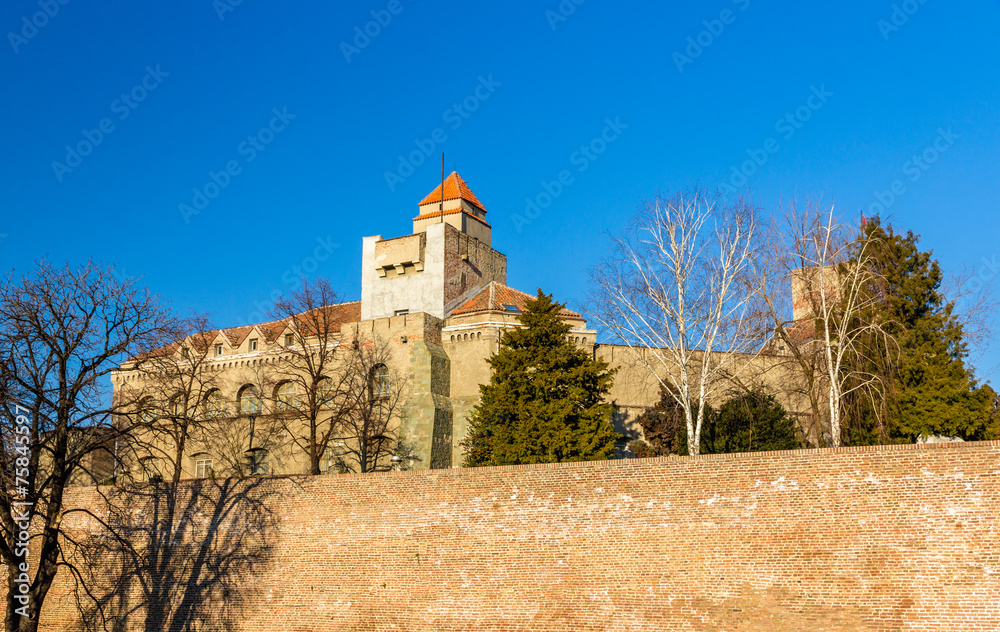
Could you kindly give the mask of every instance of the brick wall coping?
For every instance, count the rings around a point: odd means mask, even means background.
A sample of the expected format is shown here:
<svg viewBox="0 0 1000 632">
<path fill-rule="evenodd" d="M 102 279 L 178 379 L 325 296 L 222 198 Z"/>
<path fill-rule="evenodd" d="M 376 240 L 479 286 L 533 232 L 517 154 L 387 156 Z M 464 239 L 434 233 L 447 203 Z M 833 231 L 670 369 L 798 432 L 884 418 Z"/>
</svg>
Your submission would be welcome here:
<svg viewBox="0 0 1000 632">
<path fill-rule="evenodd" d="M 986 448 L 1000 448 L 1000 440 L 927 444 L 904 444 L 803 449 L 793 450 L 701 455 L 695 457 L 674 455 L 658 457 L 536 464 L 530 464 L 425 470 L 398 471 L 358 474 L 311 475 L 307 474 L 279 475 L 263 478 L 308 480 L 323 476 L 342 478 L 355 478 L 375 476 L 408 477 L 430 477 L 451 476 L 460 477 L 477 473 L 486 474 L 492 471 L 513 471 L 559 469 L 615 468 L 649 464 L 668 463 L 678 464 L 704 461 L 769 459 L 841 454 L 857 454 L 908 451 L 918 452 L 936 450 L 969 451 Z M 180 483 L 191 483 L 200 479 L 182 479 Z"/>
</svg>

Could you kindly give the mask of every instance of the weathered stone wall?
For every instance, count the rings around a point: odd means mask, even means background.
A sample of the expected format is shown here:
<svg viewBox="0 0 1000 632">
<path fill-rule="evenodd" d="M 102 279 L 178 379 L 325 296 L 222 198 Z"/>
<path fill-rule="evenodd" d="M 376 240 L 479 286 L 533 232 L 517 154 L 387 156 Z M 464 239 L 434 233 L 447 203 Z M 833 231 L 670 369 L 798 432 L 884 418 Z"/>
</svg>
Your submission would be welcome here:
<svg viewBox="0 0 1000 632">
<path fill-rule="evenodd" d="M 450 304 L 474 289 L 485 286 L 494 281 L 506 285 L 506 256 L 495 250 L 485 243 L 446 224 L 444 244 L 444 304 Z"/>
<path fill-rule="evenodd" d="M 612 388 L 607 398 L 616 408 L 615 424 L 617 430 L 630 439 L 642 438 L 642 430 L 637 421 L 638 416 L 647 408 L 655 405 L 660 400 L 660 384 L 650 369 L 654 367 L 659 375 L 666 375 L 666 369 L 650 350 L 633 350 L 624 345 L 600 344 L 587 346 L 593 349 L 595 358 L 606 362 L 617 371 Z M 775 395 L 784 408 L 798 423 L 801 436 L 809 445 L 819 445 L 820 426 L 813 420 L 801 372 L 788 356 L 760 355 L 755 357 L 745 356 L 738 362 L 747 362 L 747 367 L 742 367 L 735 380 L 716 388 L 714 395 L 707 401 L 716 407 L 737 392 L 751 386 L 761 386 L 769 393 Z M 645 362 L 636 354 L 641 353 L 647 358 Z"/>
<path fill-rule="evenodd" d="M 182 622 L 196 629 L 309 631 L 416 630 L 631 631 L 694 630 L 756 632 L 939 631 L 1000 630 L 1000 442 L 902 446 L 436 471 L 265 479 L 254 488 L 183 488 L 183 508 L 195 507 L 188 525 L 196 546 L 177 559 L 176 573 L 163 575 L 185 588 L 154 620 Z M 41 625 L 44 630 L 73 630 L 77 615 L 65 572 Z M 216 583 L 191 581 L 192 571 L 206 568 L 239 569 L 239 577 L 218 576 L 232 591 L 212 591 Z M 143 629 L 142 589 L 132 599 L 109 599 L 109 607 L 137 608 L 121 629 Z M 97 491 L 81 487 L 72 493 L 70 502 L 97 508 Z M 149 520 L 153 512 L 135 507 L 118 513 L 129 521 Z M 95 527 L 78 513 L 67 519 L 71 530 Z M 216 493 L 226 495 L 228 514 L 204 499 Z M 238 564 L 226 566 L 231 548 Z"/>
</svg>

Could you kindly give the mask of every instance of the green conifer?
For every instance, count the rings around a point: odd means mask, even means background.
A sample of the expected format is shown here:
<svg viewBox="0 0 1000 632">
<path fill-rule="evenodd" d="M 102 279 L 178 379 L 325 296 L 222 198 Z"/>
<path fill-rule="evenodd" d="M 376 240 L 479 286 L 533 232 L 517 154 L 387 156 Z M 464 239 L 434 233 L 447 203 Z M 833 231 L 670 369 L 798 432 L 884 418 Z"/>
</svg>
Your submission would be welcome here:
<svg viewBox="0 0 1000 632">
<path fill-rule="evenodd" d="M 517 317 L 522 326 L 503 333 L 499 352 L 488 361 L 493 372 L 489 384 L 481 385 L 481 400 L 471 413 L 467 438 L 462 443 L 465 453 L 464 467 L 608 459 L 613 454 L 618 436 L 611 423 L 612 405 L 603 402 L 611 387 L 614 373 L 605 362 L 592 359 L 586 352 L 568 341 L 570 326 L 561 320 L 559 313 L 563 306 L 539 290 L 536 298 L 527 300 L 525 311 Z"/>
<path fill-rule="evenodd" d="M 862 314 L 862 318 L 880 318 L 898 343 L 898 353 L 869 354 L 862 369 L 881 376 L 884 384 L 883 400 L 873 404 L 862 390 L 848 398 L 848 423 L 845 428 L 847 444 L 861 444 L 913 442 L 921 435 L 948 435 L 970 440 L 990 438 L 995 435 L 991 391 L 977 384 L 972 369 L 966 366 L 967 349 L 961 323 L 955 313 L 955 303 L 947 298 L 941 290 L 943 272 L 931 252 L 921 252 L 918 247 L 919 236 L 909 232 L 903 237 L 875 218 L 868 221 L 861 238 L 874 241 L 874 264 L 880 279 L 880 286 L 872 289 L 881 298 L 877 313 Z"/>
</svg>

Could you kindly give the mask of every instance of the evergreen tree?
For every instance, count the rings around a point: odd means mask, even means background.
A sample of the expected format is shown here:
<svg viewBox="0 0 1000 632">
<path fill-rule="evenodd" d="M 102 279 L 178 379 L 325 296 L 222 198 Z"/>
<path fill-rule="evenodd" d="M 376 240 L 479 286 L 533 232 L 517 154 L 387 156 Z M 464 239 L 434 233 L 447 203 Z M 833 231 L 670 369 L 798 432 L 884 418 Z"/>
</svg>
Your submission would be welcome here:
<svg viewBox="0 0 1000 632">
<path fill-rule="evenodd" d="M 492 371 L 491 383 L 481 386 L 481 401 L 471 412 L 468 435 L 462 444 L 466 454 L 464 467 L 607 459 L 613 454 L 618 435 L 611 422 L 612 405 L 602 402 L 612 386 L 613 372 L 605 362 L 594 360 L 568 341 L 570 326 L 560 319 L 559 313 L 563 306 L 539 290 L 536 299 L 528 299 L 525 311 L 517 317 L 522 326 L 503 333 L 499 352 L 489 360 Z"/>
<path fill-rule="evenodd" d="M 725 453 L 771 451 L 800 449 L 801 445 L 797 436 L 794 422 L 775 398 L 762 390 L 758 389 L 736 395 L 723 404 L 713 416 L 712 421 L 702 439 L 702 452 L 718 454 Z"/>
<path fill-rule="evenodd" d="M 672 454 L 687 454 L 687 436 L 684 411 L 676 396 L 672 395 L 673 387 L 661 385 L 659 401 L 637 417 L 636 422 L 643 430 L 643 439 L 630 442 L 629 449 L 639 458 L 662 456 Z M 706 422 L 710 421 L 712 414 L 711 408 L 706 406 L 705 418 Z"/>
<path fill-rule="evenodd" d="M 845 427 L 845 443 L 862 444 L 912 442 L 920 435 L 943 434 L 970 440 L 989 438 L 995 435 L 991 391 L 978 385 L 971 369 L 964 364 L 967 352 L 961 324 L 954 314 L 955 306 L 941 291 L 943 272 L 931 252 L 921 252 L 918 247 L 919 237 L 909 231 L 904 237 L 875 218 L 867 222 L 860 239 L 875 240 L 875 263 L 881 286 L 872 289 L 880 298 L 880 313 L 864 314 L 863 318 L 882 318 L 899 345 L 898 353 L 874 361 L 869 358 L 866 370 L 881 375 L 885 396 L 877 410 L 861 392 L 847 399 L 849 423 Z"/>
<path fill-rule="evenodd" d="M 793 421 L 775 398 L 761 389 L 734 395 L 717 410 L 707 405 L 700 449 L 700 454 L 713 454 L 801 449 Z M 667 389 L 662 388 L 660 401 L 637 418 L 637 422 L 643 428 L 644 440 L 634 441 L 628 444 L 633 453 L 640 458 L 675 454 L 688 455 L 687 436 L 682 409 Z"/>
</svg>

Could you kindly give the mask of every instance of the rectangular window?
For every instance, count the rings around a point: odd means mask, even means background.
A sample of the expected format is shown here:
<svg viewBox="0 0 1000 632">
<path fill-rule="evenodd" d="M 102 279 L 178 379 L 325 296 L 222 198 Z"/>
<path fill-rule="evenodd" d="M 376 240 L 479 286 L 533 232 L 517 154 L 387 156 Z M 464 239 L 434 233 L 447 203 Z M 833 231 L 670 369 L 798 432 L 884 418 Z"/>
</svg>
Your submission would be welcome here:
<svg viewBox="0 0 1000 632">
<path fill-rule="evenodd" d="M 286 347 L 290 347 L 293 343 L 294 339 L 294 335 L 292 334 L 286 334 L 285 337 L 285 345 Z"/>
<path fill-rule="evenodd" d="M 395 310 L 395 316 L 408 315 L 410 310 L 406 309 L 402 309 L 400 310 Z"/>
<path fill-rule="evenodd" d="M 251 471 L 252 475 L 266 476 L 270 474 L 269 455 L 268 450 L 258 449 L 253 452 L 251 456 Z"/>
<path fill-rule="evenodd" d="M 344 458 L 346 451 L 346 447 L 342 441 L 337 441 L 332 443 L 326 448 L 321 465 L 321 470 L 323 474 L 346 473 L 348 470 Z"/>
<path fill-rule="evenodd" d="M 221 344 L 216 344 L 215 347 L 215 355 L 220 357 L 223 353 L 223 345 Z"/>
<path fill-rule="evenodd" d="M 206 458 L 204 459 L 198 459 L 196 462 L 196 467 L 195 476 L 200 479 L 209 478 L 212 476 L 213 460 Z"/>
<path fill-rule="evenodd" d="M 249 352 L 253 352 L 257 351 L 258 347 L 258 339 L 251 339 L 249 343 Z"/>
<path fill-rule="evenodd" d="M 149 457 L 142 460 L 142 463 L 145 479 L 148 482 L 160 477 L 159 469 L 157 459 L 152 457 Z"/>
</svg>

